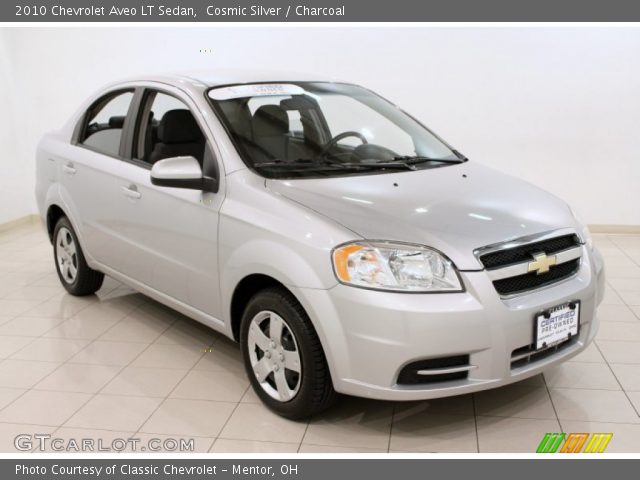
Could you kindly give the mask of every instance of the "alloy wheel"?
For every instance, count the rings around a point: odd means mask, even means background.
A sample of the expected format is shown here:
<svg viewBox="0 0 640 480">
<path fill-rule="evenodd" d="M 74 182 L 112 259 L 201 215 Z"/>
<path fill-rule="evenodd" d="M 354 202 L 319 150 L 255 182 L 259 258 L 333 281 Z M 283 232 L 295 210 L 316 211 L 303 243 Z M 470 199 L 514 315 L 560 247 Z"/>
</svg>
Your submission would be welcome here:
<svg viewBox="0 0 640 480">
<path fill-rule="evenodd" d="M 302 377 L 302 368 L 300 354 L 296 340 L 292 330 L 284 319 L 274 312 L 264 310 L 254 316 L 249 327 L 248 338 L 249 357 L 252 369 L 262 389 L 273 398 L 282 402 L 286 402 L 294 398 L 300 388 Z"/>
<path fill-rule="evenodd" d="M 61 276 L 66 283 L 71 284 L 76 280 L 78 269 L 78 259 L 76 246 L 72 234 L 66 227 L 62 227 L 58 231 L 56 238 L 56 245 L 55 249 L 57 262 Z"/>
</svg>

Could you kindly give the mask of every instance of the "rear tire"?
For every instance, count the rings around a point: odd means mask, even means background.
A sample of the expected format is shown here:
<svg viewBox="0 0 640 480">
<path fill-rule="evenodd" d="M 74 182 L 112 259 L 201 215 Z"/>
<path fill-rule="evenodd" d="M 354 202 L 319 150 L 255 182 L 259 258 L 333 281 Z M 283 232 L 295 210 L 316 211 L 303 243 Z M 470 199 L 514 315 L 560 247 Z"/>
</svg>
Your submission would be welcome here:
<svg viewBox="0 0 640 480">
<path fill-rule="evenodd" d="M 101 288 L 104 278 L 104 274 L 90 268 L 87 264 L 79 242 L 74 230 L 67 217 L 62 216 L 56 223 L 53 234 L 53 239 L 54 259 L 58 276 L 64 288 L 71 294 L 75 296 L 85 296 L 93 294 Z"/>
<path fill-rule="evenodd" d="M 241 348 L 247 374 L 254 390 L 263 402 L 277 414 L 290 419 L 301 419 L 312 416 L 328 408 L 334 401 L 336 397 L 326 359 L 319 339 L 305 311 L 293 296 L 283 288 L 269 288 L 256 294 L 248 303 L 242 317 L 240 333 Z"/>
</svg>

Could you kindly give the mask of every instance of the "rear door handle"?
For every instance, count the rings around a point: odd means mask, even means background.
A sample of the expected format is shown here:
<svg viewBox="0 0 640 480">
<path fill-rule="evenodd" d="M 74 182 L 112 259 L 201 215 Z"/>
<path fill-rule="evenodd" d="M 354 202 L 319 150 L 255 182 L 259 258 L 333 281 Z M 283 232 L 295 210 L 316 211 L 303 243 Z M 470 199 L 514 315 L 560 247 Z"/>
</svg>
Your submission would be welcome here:
<svg viewBox="0 0 640 480">
<path fill-rule="evenodd" d="M 74 175 L 76 172 L 76 170 L 72 162 L 67 162 L 62 167 L 64 172 L 70 175 Z"/>
<path fill-rule="evenodd" d="M 134 185 L 129 185 L 131 186 L 122 186 L 121 189 L 125 196 L 132 199 L 140 199 L 141 197 L 141 193 L 136 189 L 138 188 Z"/>
</svg>

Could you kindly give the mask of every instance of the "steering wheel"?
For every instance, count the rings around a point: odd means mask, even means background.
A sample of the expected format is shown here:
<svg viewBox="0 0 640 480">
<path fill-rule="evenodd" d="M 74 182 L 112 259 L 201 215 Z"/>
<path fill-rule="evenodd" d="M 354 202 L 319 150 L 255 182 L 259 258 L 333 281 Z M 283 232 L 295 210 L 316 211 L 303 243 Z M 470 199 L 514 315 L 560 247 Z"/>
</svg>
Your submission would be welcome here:
<svg viewBox="0 0 640 480">
<path fill-rule="evenodd" d="M 330 140 L 324 147 L 320 153 L 318 157 L 322 157 L 326 156 L 330 149 L 334 147 L 339 141 L 345 138 L 352 137 L 356 137 L 360 139 L 363 144 L 368 144 L 366 137 L 360 133 L 355 131 L 347 131 L 337 135 Z"/>
</svg>

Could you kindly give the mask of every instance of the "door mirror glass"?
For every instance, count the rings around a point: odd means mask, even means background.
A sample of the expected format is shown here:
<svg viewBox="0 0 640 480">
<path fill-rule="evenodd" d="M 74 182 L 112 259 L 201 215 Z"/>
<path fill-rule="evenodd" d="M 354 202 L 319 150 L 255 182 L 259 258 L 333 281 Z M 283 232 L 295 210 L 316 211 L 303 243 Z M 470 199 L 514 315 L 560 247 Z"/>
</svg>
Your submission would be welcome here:
<svg viewBox="0 0 640 480">
<path fill-rule="evenodd" d="M 153 164 L 151 171 L 151 181 L 154 185 L 167 187 L 193 189 L 208 191 L 216 191 L 217 187 L 216 180 L 209 177 L 204 177 L 200 164 L 197 159 L 191 156 L 180 156 L 160 160 Z"/>
</svg>

